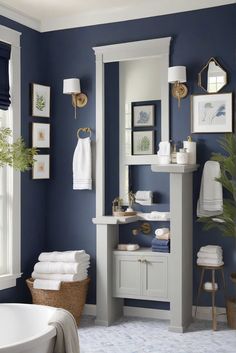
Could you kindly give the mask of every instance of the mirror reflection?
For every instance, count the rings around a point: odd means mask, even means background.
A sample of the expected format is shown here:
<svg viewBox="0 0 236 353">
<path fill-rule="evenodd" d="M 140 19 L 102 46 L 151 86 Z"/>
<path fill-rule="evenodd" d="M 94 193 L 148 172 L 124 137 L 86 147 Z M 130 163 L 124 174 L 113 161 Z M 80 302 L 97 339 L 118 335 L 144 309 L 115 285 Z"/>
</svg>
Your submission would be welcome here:
<svg viewBox="0 0 236 353">
<path fill-rule="evenodd" d="M 227 74 L 226 72 L 214 58 L 212 57 L 198 74 L 198 85 L 207 92 L 210 93 L 216 93 L 220 91 L 227 83 Z"/>
</svg>

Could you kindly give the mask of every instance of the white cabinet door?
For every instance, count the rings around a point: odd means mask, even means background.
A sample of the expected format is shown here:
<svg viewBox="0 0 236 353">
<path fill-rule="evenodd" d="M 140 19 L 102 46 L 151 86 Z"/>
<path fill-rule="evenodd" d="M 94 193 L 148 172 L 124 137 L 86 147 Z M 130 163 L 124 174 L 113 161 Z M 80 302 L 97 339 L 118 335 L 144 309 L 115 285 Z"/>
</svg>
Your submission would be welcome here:
<svg viewBox="0 0 236 353">
<path fill-rule="evenodd" d="M 168 299 L 168 260 L 166 256 L 160 256 L 162 255 L 154 256 L 149 256 L 147 255 L 142 262 L 141 267 L 141 295 L 147 299 L 152 300 L 163 300 Z"/>
<path fill-rule="evenodd" d="M 130 298 L 137 296 L 140 296 L 141 268 L 140 256 L 115 255 L 113 258 L 114 281 L 113 282 L 113 293 L 115 297 Z"/>
</svg>

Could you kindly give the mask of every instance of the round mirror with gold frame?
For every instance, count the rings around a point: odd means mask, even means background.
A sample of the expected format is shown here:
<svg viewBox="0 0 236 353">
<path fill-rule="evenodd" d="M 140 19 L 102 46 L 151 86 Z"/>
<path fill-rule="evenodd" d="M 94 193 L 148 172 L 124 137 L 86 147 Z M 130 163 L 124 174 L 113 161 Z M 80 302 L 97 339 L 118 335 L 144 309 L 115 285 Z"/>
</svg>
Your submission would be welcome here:
<svg viewBox="0 0 236 353">
<path fill-rule="evenodd" d="M 227 73 L 221 66 L 217 61 L 215 58 L 211 57 L 207 63 L 198 74 L 198 86 L 202 88 L 205 91 L 209 93 L 216 93 L 220 91 L 227 83 Z"/>
</svg>

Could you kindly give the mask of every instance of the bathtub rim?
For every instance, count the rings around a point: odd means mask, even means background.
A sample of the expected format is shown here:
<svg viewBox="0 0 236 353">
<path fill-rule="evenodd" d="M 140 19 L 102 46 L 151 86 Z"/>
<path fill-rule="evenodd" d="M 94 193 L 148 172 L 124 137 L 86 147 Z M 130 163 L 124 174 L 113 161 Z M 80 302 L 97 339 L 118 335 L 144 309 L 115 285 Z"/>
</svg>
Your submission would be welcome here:
<svg viewBox="0 0 236 353">
<path fill-rule="evenodd" d="M 25 339 L 13 343 L 8 345 L 0 346 L 0 352 L 7 353 L 18 353 L 22 351 L 23 353 L 23 349 L 28 350 L 39 343 L 39 344 L 48 341 L 52 338 L 56 336 L 56 328 L 52 325 L 47 325 L 44 329 L 39 332 L 39 334 L 34 335 L 30 336 Z M 21 307 L 25 306 L 29 308 L 30 307 L 35 307 L 42 308 L 46 310 L 52 310 L 52 314 L 57 308 L 48 306 L 34 304 L 16 303 L 0 303 L 0 308 L 5 305 L 10 306 L 21 306 Z"/>
</svg>

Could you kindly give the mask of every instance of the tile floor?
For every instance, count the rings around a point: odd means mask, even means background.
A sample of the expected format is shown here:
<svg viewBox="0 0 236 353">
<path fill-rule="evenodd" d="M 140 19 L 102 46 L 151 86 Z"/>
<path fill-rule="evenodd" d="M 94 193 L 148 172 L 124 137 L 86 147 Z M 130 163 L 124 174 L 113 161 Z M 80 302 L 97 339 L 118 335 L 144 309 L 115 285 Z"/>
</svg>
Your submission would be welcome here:
<svg viewBox="0 0 236 353">
<path fill-rule="evenodd" d="M 96 326 L 94 322 L 94 317 L 86 316 L 81 319 L 81 325 L 79 330 L 80 346 L 80 353 L 236 353 L 236 330 L 231 330 L 227 328 L 226 323 L 218 322 L 218 330 L 213 332 L 211 328 L 211 322 L 197 320 L 190 326 L 188 332 L 183 334 L 168 332 L 168 321 L 143 319 L 137 318 L 122 318 L 113 325 L 109 327 Z"/>
</svg>

